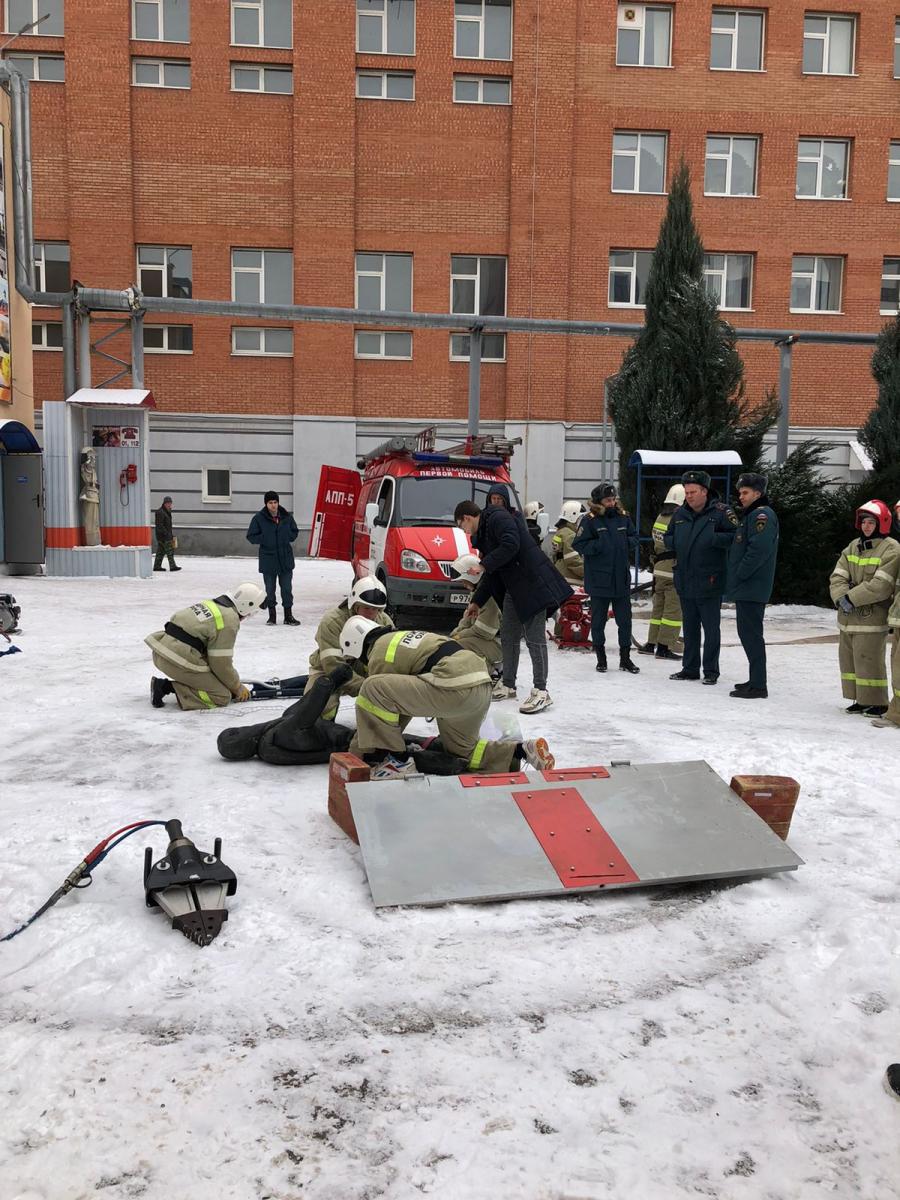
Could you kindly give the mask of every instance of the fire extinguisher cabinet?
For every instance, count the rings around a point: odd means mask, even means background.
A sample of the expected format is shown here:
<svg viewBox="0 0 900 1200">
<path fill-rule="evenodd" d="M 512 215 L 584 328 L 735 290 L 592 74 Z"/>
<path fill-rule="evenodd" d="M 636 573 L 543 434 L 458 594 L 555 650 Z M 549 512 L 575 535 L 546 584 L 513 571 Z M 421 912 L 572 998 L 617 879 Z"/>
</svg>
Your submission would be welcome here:
<svg viewBox="0 0 900 1200">
<path fill-rule="evenodd" d="M 149 409 L 156 406 L 151 392 L 143 389 L 81 388 L 63 402 L 48 402 L 43 405 L 46 527 L 46 574 L 57 576 L 151 577 L 152 571 L 149 472 Z M 87 459 L 92 468 L 82 470 Z"/>
</svg>

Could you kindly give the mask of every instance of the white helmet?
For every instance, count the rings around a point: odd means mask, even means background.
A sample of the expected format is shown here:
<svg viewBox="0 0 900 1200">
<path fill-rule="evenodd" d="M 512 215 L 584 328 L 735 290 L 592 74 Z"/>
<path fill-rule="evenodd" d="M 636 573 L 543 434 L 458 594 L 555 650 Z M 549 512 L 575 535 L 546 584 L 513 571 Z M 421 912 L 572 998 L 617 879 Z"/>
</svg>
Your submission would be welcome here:
<svg viewBox="0 0 900 1200">
<path fill-rule="evenodd" d="M 265 605 L 266 594 L 257 584 L 250 582 L 244 582 L 228 594 L 240 618 L 244 618 L 254 613 Z"/>
<path fill-rule="evenodd" d="M 664 502 L 667 504 L 683 505 L 685 501 L 685 491 L 684 486 L 680 483 L 676 483 L 669 488 Z"/>
<path fill-rule="evenodd" d="M 371 631 L 381 628 L 376 622 L 360 616 L 351 616 L 344 625 L 340 634 L 340 647 L 343 657 L 351 659 L 359 659 L 362 655 L 365 638 Z"/>
<path fill-rule="evenodd" d="M 526 519 L 535 520 L 540 513 L 545 510 L 542 502 L 533 500 L 526 503 L 523 511 Z"/>
<path fill-rule="evenodd" d="M 571 500 L 565 502 L 562 507 L 559 520 L 563 520 L 573 524 L 577 523 L 580 518 L 586 511 L 584 505 L 579 501 Z"/>
<path fill-rule="evenodd" d="M 360 604 L 381 610 L 385 609 L 387 602 L 387 592 L 382 583 L 372 575 L 368 575 L 356 580 L 347 598 L 348 608 L 352 611 L 355 605 Z"/>
<path fill-rule="evenodd" d="M 483 574 L 483 568 L 479 559 L 474 554 L 468 553 L 458 556 L 450 565 L 451 576 L 455 579 L 460 579 L 473 584 L 478 584 Z"/>
</svg>

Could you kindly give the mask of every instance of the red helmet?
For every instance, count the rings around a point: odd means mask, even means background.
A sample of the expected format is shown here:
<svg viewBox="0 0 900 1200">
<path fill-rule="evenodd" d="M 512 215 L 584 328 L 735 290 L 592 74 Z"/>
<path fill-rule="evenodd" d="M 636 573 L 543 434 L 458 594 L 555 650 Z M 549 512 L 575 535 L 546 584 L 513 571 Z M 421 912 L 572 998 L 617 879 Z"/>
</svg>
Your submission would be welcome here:
<svg viewBox="0 0 900 1200">
<path fill-rule="evenodd" d="M 856 510 L 855 528 L 860 530 L 862 521 L 866 516 L 876 519 L 878 531 L 882 536 L 889 534 L 892 526 L 892 515 L 890 510 L 884 502 L 876 499 L 866 502 Z"/>
</svg>

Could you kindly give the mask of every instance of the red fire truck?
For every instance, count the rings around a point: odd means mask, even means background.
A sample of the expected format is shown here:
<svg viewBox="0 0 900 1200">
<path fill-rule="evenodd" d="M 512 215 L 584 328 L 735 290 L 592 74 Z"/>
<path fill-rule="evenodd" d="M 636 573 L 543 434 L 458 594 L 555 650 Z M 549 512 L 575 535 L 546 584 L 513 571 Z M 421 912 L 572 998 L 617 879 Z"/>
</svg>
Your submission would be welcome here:
<svg viewBox="0 0 900 1200">
<path fill-rule="evenodd" d="M 470 499 L 483 508 L 491 484 L 506 483 L 515 506 L 520 507 L 507 467 L 514 447 L 522 439 L 499 439 L 489 436 L 471 436 L 462 444 L 436 451 L 433 427 L 414 437 L 393 437 L 358 460 L 359 472 L 323 465 L 310 537 L 309 556 L 352 561 L 355 578 L 369 573 L 380 579 L 387 589 L 389 609 L 399 625 L 453 624 L 470 599 L 468 593 L 450 580 L 450 564 L 459 555 L 472 550 L 467 536 L 454 525 L 453 513 L 460 500 Z"/>
</svg>

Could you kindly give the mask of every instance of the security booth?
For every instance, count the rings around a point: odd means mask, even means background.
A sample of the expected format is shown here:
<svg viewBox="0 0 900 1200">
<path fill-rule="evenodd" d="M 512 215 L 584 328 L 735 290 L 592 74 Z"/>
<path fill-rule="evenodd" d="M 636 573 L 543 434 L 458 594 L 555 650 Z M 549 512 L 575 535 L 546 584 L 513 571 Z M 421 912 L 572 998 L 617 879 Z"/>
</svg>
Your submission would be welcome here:
<svg viewBox="0 0 900 1200">
<path fill-rule="evenodd" d="M 640 544 L 652 542 L 652 537 L 640 535 L 642 504 L 645 483 L 656 482 L 669 486 L 673 483 L 679 482 L 683 473 L 691 469 L 704 469 L 710 476 L 714 486 L 718 480 L 722 485 L 722 499 L 727 500 L 731 490 L 732 470 L 743 465 L 737 452 L 733 450 L 715 451 L 673 451 L 637 449 L 632 454 L 627 464 L 629 468 L 636 468 L 635 494 L 636 498 L 635 526 L 638 532 L 638 544 L 635 550 L 635 586 L 638 580 L 640 564 Z"/>
<path fill-rule="evenodd" d="M 47 472 L 46 565 L 47 575 L 150 578 L 152 573 L 149 472 L 149 409 L 156 407 L 152 393 L 144 389 L 81 388 L 62 402 L 46 402 L 43 407 L 44 451 Z"/>
<path fill-rule="evenodd" d="M 0 563 L 5 564 L 6 574 L 28 574 L 37 572 L 44 561 L 44 502 L 42 456 L 40 447 L 32 432 L 27 426 L 16 420 L 1 420 L 0 425 Z"/>
</svg>

